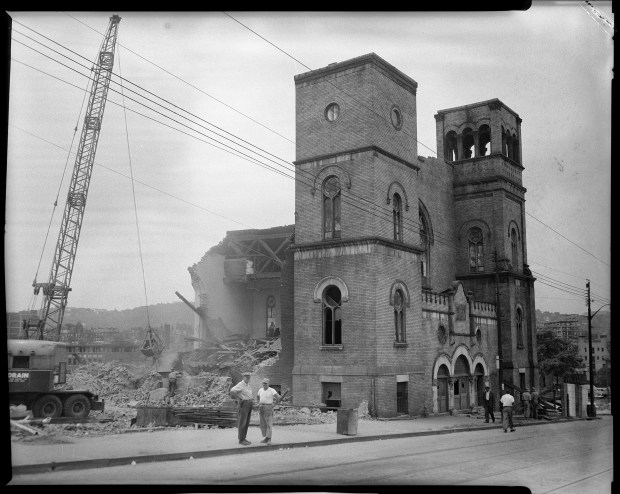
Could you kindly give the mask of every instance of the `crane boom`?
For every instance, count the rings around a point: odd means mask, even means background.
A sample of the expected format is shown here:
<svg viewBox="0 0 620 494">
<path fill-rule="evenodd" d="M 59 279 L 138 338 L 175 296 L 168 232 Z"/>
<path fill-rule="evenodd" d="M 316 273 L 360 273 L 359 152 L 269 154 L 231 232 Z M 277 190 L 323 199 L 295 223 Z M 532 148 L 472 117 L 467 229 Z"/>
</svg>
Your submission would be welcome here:
<svg viewBox="0 0 620 494">
<path fill-rule="evenodd" d="M 29 321 L 24 321 L 25 337 L 59 341 L 62 323 L 67 302 L 71 279 L 95 156 L 114 62 L 114 55 L 119 22 L 121 18 L 114 14 L 110 19 L 109 25 L 99 52 L 97 62 L 93 68 L 93 81 L 76 157 L 49 279 L 48 283 L 33 283 L 35 294 L 42 288 L 44 296 L 40 317 L 34 328 Z"/>
</svg>

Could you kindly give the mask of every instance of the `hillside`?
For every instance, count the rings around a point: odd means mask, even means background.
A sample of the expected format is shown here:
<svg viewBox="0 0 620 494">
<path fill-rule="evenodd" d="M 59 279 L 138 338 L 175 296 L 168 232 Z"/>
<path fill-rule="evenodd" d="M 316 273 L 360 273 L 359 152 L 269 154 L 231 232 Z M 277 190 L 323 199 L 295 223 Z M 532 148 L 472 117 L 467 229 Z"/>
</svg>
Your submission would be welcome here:
<svg viewBox="0 0 620 494">
<path fill-rule="evenodd" d="M 145 328 L 149 320 L 151 327 L 159 327 L 165 324 L 185 323 L 194 326 L 194 313 L 184 302 L 175 302 L 173 303 L 161 303 L 148 306 L 148 319 L 147 315 L 147 306 L 143 306 L 124 310 L 109 310 L 67 307 L 64 318 L 64 324 L 75 324 L 80 321 L 86 328 L 117 328 L 121 330 L 136 328 Z"/>
<path fill-rule="evenodd" d="M 588 331 L 588 322 L 587 313 L 579 315 L 580 314 L 563 314 L 555 312 L 542 312 L 537 309 L 536 312 L 536 319 L 537 325 L 547 322 L 553 322 L 571 319 L 576 319 L 578 320 L 583 331 Z M 592 320 L 592 331 L 593 335 L 604 334 L 610 335 L 611 316 L 610 312 L 601 309 Z"/>
</svg>

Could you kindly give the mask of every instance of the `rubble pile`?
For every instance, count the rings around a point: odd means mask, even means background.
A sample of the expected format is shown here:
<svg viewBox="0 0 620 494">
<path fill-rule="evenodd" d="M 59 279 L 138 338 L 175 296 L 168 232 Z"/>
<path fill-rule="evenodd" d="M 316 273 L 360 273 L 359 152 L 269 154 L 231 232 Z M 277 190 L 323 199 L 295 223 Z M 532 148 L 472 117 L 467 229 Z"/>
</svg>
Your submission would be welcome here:
<svg viewBox="0 0 620 494">
<path fill-rule="evenodd" d="M 274 406 L 274 424 L 311 424 L 336 423 L 337 415 L 334 411 L 330 410 L 323 413 L 319 407 L 308 408 L 310 407 L 297 407 L 282 405 L 278 406 Z"/>
<path fill-rule="evenodd" d="M 281 339 L 254 339 L 246 341 L 240 340 L 225 343 L 216 348 L 195 350 L 183 357 L 183 366 L 188 373 L 195 375 L 201 372 L 225 372 L 231 369 L 239 371 L 248 369 L 253 370 L 260 366 L 272 365 L 277 361 L 277 357 L 281 349 Z"/>
</svg>

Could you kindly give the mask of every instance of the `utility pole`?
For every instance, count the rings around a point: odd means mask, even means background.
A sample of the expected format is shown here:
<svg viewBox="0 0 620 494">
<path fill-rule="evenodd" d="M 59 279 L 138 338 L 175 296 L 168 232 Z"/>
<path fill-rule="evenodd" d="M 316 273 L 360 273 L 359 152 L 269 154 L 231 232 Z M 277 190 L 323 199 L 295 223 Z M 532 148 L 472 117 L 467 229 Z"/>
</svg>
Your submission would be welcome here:
<svg viewBox="0 0 620 494">
<path fill-rule="evenodd" d="M 604 307 L 611 304 L 605 304 L 597 309 L 594 314 L 591 314 L 590 282 L 588 279 L 586 284 L 587 290 L 588 323 L 589 349 L 588 351 L 589 355 L 589 365 L 590 401 L 591 404 L 589 416 L 592 417 L 596 417 L 596 410 L 594 402 L 594 360 L 592 348 L 592 326 L 591 322 L 594 316 Z"/>
<path fill-rule="evenodd" d="M 590 282 L 588 279 L 586 284 L 587 290 L 587 296 L 588 318 L 588 323 L 589 351 L 588 349 L 589 357 L 588 359 L 589 363 L 589 378 L 590 408 L 590 412 L 588 415 L 591 417 L 596 417 L 596 412 L 594 402 L 593 382 L 594 380 L 594 370 L 592 346 L 592 336 L 591 321 L 592 317 L 591 312 L 590 284 Z"/>
</svg>

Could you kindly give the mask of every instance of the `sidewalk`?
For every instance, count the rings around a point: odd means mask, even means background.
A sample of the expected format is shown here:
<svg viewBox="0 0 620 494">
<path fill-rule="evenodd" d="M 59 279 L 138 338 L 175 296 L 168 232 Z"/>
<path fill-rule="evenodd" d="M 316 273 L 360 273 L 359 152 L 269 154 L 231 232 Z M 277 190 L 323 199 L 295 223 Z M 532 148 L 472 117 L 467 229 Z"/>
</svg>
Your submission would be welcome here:
<svg viewBox="0 0 620 494">
<path fill-rule="evenodd" d="M 270 450 L 406 437 L 486 429 L 503 430 L 496 414 L 496 423 L 485 423 L 483 418 L 469 417 L 465 415 L 449 416 L 451 415 L 388 420 L 358 420 L 356 435 L 338 435 L 336 423 L 309 425 L 275 425 L 271 445 L 261 444 L 261 430 L 252 424 L 248 430 L 247 439 L 253 443 L 247 447 L 238 444 L 236 428 L 195 429 L 190 426 L 171 428 L 128 430 L 124 433 L 107 436 L 82 436 L 40 437 L 33 441 L 11 441 L 12 474 L 37 473 L 73 469 L 94 468 L 144 462 L 165 461 L 250 453 Z M 519 416 L 515 416 L 515 427 L 541 425 L 581 419 L 526 420 Z"/>
</svg>

